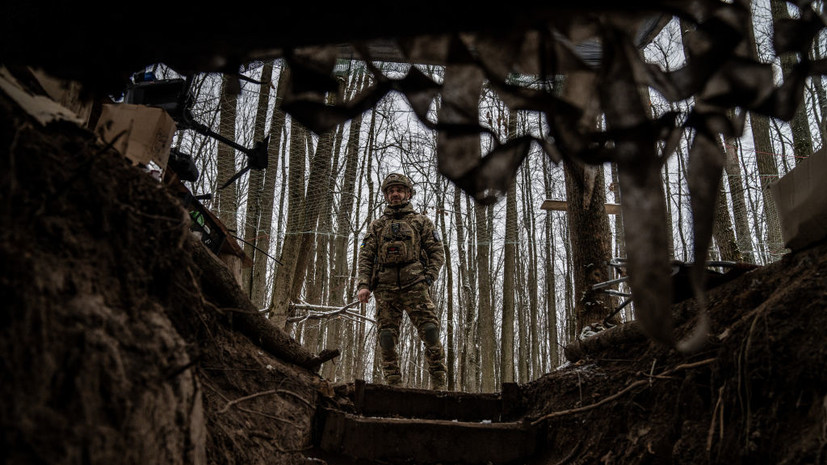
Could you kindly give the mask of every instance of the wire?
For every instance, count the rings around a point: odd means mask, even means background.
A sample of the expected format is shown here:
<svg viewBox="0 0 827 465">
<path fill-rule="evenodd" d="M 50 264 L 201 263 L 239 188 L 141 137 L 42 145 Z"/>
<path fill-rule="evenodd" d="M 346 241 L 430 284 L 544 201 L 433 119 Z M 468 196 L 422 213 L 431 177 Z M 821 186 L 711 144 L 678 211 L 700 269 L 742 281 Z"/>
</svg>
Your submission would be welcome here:
<svg viewBox="0 0 827 465">
<path fill-rule="evenodd" d="M 234 235 L 230 235 L 232 237 L 248 245 L 249 245 L 259 251 L 266 256 L 281 265 L 284 265 L 281 261 L 269 255 L 268 253 L 251 243 Z"/>
</svg>

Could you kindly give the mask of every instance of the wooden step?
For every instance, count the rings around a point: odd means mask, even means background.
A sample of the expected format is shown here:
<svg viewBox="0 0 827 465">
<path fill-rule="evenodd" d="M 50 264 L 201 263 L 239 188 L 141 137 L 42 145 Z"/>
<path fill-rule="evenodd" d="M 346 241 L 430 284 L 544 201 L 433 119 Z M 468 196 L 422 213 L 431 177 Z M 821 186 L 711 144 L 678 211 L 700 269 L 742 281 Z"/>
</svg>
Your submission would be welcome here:
<svg viewBox="0 0 827 465">
<path fill-rule="evenodd" d="M 537 445 L 537 431 L 526 422 L 477 422 L 397 418 L 366 417 L 331 409 L 321 409 L 318 416 L 320 430 L 317 446 L 324 452 L 350 458 L 361 462 L 433 464 L 440 463 L 465 464 L 506 464 L 529 457 L 535 452 Z"/>
<path fill-rule="evenodd" d="M 353 408 L 346 411 L 330 408 L 320 408 L 317 413 L 314 443 L 314 454 L 331 465 L 348 464 L 397 463 L 420 464 L 509 464 L 528 459 L 537 449 L 537 430 L 526 421 L 516 421 L 522 410 L 518 385 L 511 383 L 504 384 L 502 393 L 470 393 L 402 388 L 357 381 L 346 387 L 347 396 L 351 399 Z"/>
<path fill-rule="evenodd" d="M 353 403 L 358 413 L 364 416 L 454 420 L 476 422 L 487 420 L 493 422 L 513 420 L 515 412 L 519 410 L 519 401 L 515 383 L 503 385 L 503 393 L 470 393 L 401 388 L 367 383 L 357 379 L 351 395 Z"/>
</svg>

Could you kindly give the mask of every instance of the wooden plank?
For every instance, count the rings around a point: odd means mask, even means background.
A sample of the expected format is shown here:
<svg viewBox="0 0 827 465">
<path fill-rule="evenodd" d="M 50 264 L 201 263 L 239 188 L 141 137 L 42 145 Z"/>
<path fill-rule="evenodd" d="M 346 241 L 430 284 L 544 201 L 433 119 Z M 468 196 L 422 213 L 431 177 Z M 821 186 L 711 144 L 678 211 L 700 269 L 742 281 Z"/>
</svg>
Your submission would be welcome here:
<svg viewBox="0 0 827 465">
<path fill-rule="evenodd" d="M 391 418 L 367 418 L 334 410 L 325 410 L 319 446 L 324 451 L 358 459 L 394 463 L 506 464 L 532 456 L 537 448 L 537 430 L 527 422 L 491 423 L 458 422 L 443 420 L 418 420 Z"/>
<path fill-rule="evenodd" d="M 468 421 L 502 421 L 502 397 L 496 393 L 471 393 L 402 388 L 376 384 L 369 384 L 356 382 L 353 401 L 357 412 L 365 416 L 384 417 L 396 416 L 408 418 Z"/>
<path fill-rule="evenodd" d="M 827 237 L 827 198 L 824 194 L 824 180 L 827 175 L 827 150 L 821 149 L 799 163 L 791 170 L 778 180 L 770 184 L 769 188 L 776 203 L 784 246 L 792 250 L 801 250 Z M 779 255 L 786 252 L 782 249 L 771 251 Z"/>
<path fill-rule="evenodd" d="M 559 200 L 545 199 L 541 205 L 541 209 L 545 210 L 554 211 L 567 211 L 568 202 L 563 200 Z M 620 213 L 620 204 L 606 203 L 605 205 L 606 213 L 612 215 L 616 215 Z"/>
</svg>

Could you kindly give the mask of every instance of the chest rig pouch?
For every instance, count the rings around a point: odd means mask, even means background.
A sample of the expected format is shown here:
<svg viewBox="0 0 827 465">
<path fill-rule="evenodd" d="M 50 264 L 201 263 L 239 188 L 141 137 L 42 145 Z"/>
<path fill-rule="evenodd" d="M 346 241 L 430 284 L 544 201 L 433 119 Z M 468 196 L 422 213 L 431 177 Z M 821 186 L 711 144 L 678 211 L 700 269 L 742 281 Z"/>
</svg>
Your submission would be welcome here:
<svg viewBox="0 0 827 465">
<path fill-rule="evenodd" d="M 384 226 L 381 233 L 378 257 L 380 265 L 391 266 L 402 266 L 417 261 L 420 254 L 420 239 L 419 234 L 413 226 L 404 220 L 392 220 Z"/>
</svg>

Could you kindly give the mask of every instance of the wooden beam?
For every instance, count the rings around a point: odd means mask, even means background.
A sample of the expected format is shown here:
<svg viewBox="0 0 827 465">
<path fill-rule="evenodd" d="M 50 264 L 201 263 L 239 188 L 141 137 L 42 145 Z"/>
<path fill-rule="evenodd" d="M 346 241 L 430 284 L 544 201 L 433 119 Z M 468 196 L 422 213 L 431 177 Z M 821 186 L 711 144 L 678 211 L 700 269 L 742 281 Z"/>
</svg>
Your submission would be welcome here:
<svg viewBox="0 0 827 465">
<path fill-rule="evenodd" d="M 541 209 L 545 210 L 554 211 L 566 211 L 567 209 L 568 202 L 563 200 L 557 200 L 547 199 L 542 202 Z M 620 213 L 620 204 L 606 203 L 605 205 L 606 213 L 615 215 Z"/>
</svg>

